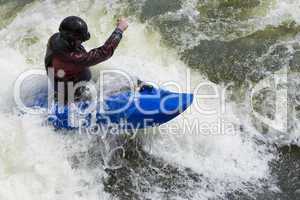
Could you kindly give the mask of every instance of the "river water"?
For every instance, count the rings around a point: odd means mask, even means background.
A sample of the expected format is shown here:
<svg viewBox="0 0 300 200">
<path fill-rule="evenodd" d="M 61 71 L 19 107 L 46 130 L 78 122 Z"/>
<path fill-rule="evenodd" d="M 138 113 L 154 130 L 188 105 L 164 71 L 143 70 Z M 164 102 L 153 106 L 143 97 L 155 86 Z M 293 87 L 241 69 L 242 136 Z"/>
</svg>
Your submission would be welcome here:
<svg viewBox="0 0 300 200">
<path fill-rule="evenodd" d="M 300 1 L 294 0 L 112 0 L 0 0 L 0 66 L 1 70 L 0 107 L 0 200 L 81 199 L 193 199 L 197 200 L 216 199 L 289 199 L 293 200 L 300 199 L 300 163 L 299 108 L 297 104 L 297 84 L 291 84 L 288 94 L 289 98 L 288 127 L 286 131 L 277 131 L 254 117 L 249 109 L 249 101 L 247 97 L 251 87 L 275 72 L 297 73 L 300 62 L 299 45 L 300 17 Z M 192 85 L 184 89 L 191 92 L 202 82 L 215 83 L 219 89 L 228 88 L 225 102 L 221 105 L 217 99 L 199 99 L 201 106 L 221 111 L 223 115 L 199 113 L 195 105 L 187 112 L 169 124 L 180 125 L 196 122 L 212 124 L 221 120 L 221 124 L 232 124 L 233 129 L 213 129 L 208 132 L 196 129 L 179 128 L 176 133 L 163 134 L 157 129 L 152 129 L 134 139 L 123 137 L 104 139 L 100 137 L 82 135 L 74 133 L 59 133 L 42 124 L 43 118 L 29 115 L 18 116 L 13 98 L 13 83 L 21 73 L 29 69 L 44 69 L 43 60 L 48 38 L 57 31 L 59 23 L 64 17 L 71 15 L 78 15 L 85 19 L 89 25 L 92 38 L 85 44 L 87 48 L 92 48 L 103 43 L 114 28 L 116 19 L 121 16 L 129 17 L 130 26 L 113 58 L 93 68 L 94 75 L 103 69 L 120 69 L 143 80 L 159 83 L 173 81 L 183 86 Z M 260 114 L 272 118 L 274 98 L 274 93 L 266 91 L 257 97 L 255 106 Z M 297 83 L 297 76 L 289 81 Z M 113 81 L 112 85 L 117 85 L 119 81 Z M 188 70 L 190 77 L 185 76 Z"/>
</svg>

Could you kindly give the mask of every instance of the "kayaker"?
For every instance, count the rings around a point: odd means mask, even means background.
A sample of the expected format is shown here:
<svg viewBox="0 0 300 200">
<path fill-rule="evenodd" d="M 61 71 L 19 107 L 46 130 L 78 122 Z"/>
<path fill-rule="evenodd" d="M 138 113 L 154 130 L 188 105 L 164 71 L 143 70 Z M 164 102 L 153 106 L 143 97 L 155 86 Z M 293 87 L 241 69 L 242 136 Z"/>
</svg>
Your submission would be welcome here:
<svg viewBox="0 0 300 200">
<path fill-rule="evenodd" d="M 123 32 L 128 28 L 128 23 L 126 19 L 122 18 L 118 20 L 116 28 L 106 42 L 101 46 L 90 51 L 86 51 L 82 44 L 90 39 L 90 34 L 88 30 L 88 27 L 85 21 L 79 17 L 75 16 L 69 16 L 62 21 L 59 28 L 59 32 L 51 36 L 48 42 L 46 55 L 45 58 L 45 66 L 48 73 L 51 68 L 54 74 L 54 82 L 53 84 L 55 93 L 54 95 L 57 100 L 58 86 L 58 82 L 62 82 L 64 85 L 64 95 L 65 103 L 68 101 L 67 82 L 75 84 L 82 81 L 91 81 L 91 73 L 89 67 L 96 65 L 112 57 L 114 52 L 121 40 Z M 75 96 L 80 96 L 76 90 Z"/>
</svg>

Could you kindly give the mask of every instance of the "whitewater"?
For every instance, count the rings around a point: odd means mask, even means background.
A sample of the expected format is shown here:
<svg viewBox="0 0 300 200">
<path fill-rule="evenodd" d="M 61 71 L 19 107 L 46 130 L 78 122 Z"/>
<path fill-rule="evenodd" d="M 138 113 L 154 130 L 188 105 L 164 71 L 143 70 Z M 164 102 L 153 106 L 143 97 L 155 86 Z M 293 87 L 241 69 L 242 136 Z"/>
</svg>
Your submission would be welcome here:
<svg viewBox="0 0 300 200">
<path fill-rule="evenodd" d="M 82 199 L 86 200 L 131 199 L 193 199 L 197 200 L 218 199 L 298 199 L 300 178 L 295 178 L 290 185 L 284 186 L 290 177 L 286 174 L 291 170 L 292 177 L 299 175 L 299 133 L 297 127 L 289 134 L 282 134 L 265 131 L 249 111 L 247 98 L 234 99 L 240 93 L 233 89 L 225 90 L 232 81 L 214 71 L 198 65 L 197 61 L 213 66 L 220 60 L 217 54 L 209 53 L 200 55 L 206 45 L 212 48 L 229 51 L 226 44 L 241 38 L 247 38 L 258 32 L 267 30 L 271 26 L 275 28 L 287 24 L 294 31 L 286 36 L 283 31 L 275 29 L 275 36 L 283 34 L 284 38 L 273 42 L 263 55 L 256 55 L 255 60 L 261 60 L 266 57 L 279 60 L 280 56 L 274 56 L 274 49 L 281 45 L 287 48 L 288 59 L 278 61 L 275 66 L 286 67 L 297 51 L 296 45 L 299 40 L 298 28 L 300 21 L 300 3 L 295 0 L 261 0 L 259 5 L 233 5 L 231 9 L 241 9 L 235 17 L 225 12 L 220 17 L 213 10 L 225 1 L 204 1 L 200 0 L 170 1 L 130 0 L 126 1 L 110 0 L 45 0 L 43 1 L 0 1 L 0 68 L 1 72 L 0 101 L 0 200 L 45 200 Z M 96 74 L 105 69 L 119 69 L 135 77 L 158 84 L 174 81 L 183 87 L 186 92 L 195 92 L 199 96 L 189 110 L 160 129 L 150 129 L 136 138 L 104 138 L 97 136 L 80 135 L 75 132 L 57 132 L 51 127 L 44 125 L 45 117 L 20 114 L 14 100 L 14 82 L 24 72 L 31 69 L 44 69 L 44 57 L 49 36 L 58 31 L 59 24 L 63 18 L 70 15 L 78 15 L 87 21 L 92 39 L 85 43 L 87 50 L 103 44 L 114 28 L 118 17 L 125 16 L 129 19 L 129 27 L 113 57 L 109 60 L 92 68 L 94 81 L 99 81 Z M 226 91 L 225 99 L 205 97 L 213 93 L 210 87 L 195 88 L 203 82 L 216 86 L 218 92 Z M 185 125 L 195 123 L 212 125 L 213 128 L 189 128 Z M 212 114 L 200 113 L 198 107 L 216 111 Z M 118 81 L 110 80 L 105 87 L 118 87 Z M 290 152 L 295 152 L 295 162 L 287 158 Z M 176 134 L 165 131 L 172 126 L 177 128 Z M 259 37 L 265 38 L 263 34 L 250 38 L 249 44 Z M 256 67 L 257 73 L 265 73 L 264 69 Z M 217 129 L 215 124 L 221 124 L 223 128 Z M 242 50 L 244 44 L 242 39 L 239 43 Z M 116 154 L 117 159 L 111 160 L 112 154 Z M 39 83 L 32 81 L 32 87 Z M 217 70 L 227 70 L 226 66 Z M 242 69 L 241 75 L 247 73 Z M 228 97 L 234 92 L 233 98 Z M 231 126 L 226 130 L 226 124 Z"/>
</svg>

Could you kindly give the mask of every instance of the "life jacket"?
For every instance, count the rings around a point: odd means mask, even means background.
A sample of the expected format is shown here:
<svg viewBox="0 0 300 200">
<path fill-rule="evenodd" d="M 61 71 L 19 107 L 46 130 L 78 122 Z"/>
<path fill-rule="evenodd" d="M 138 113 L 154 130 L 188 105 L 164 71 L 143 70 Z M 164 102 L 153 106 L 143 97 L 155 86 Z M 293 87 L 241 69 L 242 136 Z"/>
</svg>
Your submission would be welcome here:
<svg viewBox="0 0 300 200">
<path fill-rule="evenodd" d="M 60 33 L 56 33 L 50 37 L 48 42 L 46 54 L 45 59 L 45 67 L 48 73 L 52 69 L 54 73 L 54 88 L 57 92 L 57 82 L 64 82 L 66 86 L 66 82 L 73 82 L 74 84 L 81 81 L 89 81 L 91 78 L 91 73 L 89 67 L 93 66 L 102 62 L 110 58 L 113 54 L 119 43 L 122 38 L 122 31 L 117 28 L 111 35 L 104 45 L 97 48 L 90 50 L 88 53 L 83 46 L 76 47 L 72 42 L 65 40 Z"/>
</svg>

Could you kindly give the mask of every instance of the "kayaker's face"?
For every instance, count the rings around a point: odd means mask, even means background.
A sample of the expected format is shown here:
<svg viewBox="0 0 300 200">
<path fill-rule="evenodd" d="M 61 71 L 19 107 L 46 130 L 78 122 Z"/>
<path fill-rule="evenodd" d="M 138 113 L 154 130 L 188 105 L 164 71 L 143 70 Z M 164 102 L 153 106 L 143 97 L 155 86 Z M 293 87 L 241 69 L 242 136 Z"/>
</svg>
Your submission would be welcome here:
<svg viewBox="0 0 300 200">
<path fill-rule="evenodd" d="M 75 47 L 81 47 L 79 46 L 83 43 L 82 42 L 81 40 L 76 40 L 75 43 Z"/>
</svg>

